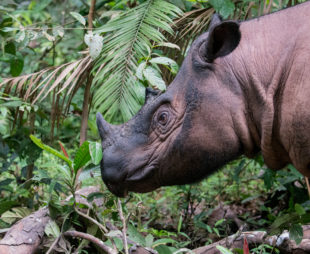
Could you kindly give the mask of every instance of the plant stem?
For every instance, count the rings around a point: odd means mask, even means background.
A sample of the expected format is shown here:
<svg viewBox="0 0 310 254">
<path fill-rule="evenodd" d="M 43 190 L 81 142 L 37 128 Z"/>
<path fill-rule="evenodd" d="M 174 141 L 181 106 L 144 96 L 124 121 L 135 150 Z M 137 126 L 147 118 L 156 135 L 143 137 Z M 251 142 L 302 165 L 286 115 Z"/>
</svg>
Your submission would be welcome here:
<svg viewBox="0 0 310 254">
<path fill-rule="evenodd" d="M 96 225 L 105 233 L 109 232 L 108 231 L 105 227 L 96 220 L 85 214 L 77 210 L 79 209 L 75 208 L 76 213 L 77 213 L 81 216 L 87 219 Z"/>
<path fill-rule="evenodd" d="M 126 226 L 126 221 L 123 215 L 121 200 L 118 197 L 118 209 L 120 218 L 123 224 L 122 232 L 123 234 L 123 242 L 124 246 L 125 254 L 129 254 L 128 250 L 128 246 L 126 232 L 127 231 Z"/>
<path fill-rule="evenodd" d="M 117 252 L 105 244 L 104 245 L 103 241 L 89 234 L 77 231 L 68 231 L 62 234 L 65 236 L 76 237 L 82 238 L 91 242 L 100 248 L 104 251 L 109 254 L 117 254 Z"/>
<path fill-rule="evenodd" d="M 58 242 L 61 236 L 60 234 L 54 241 L 46 253 L 46 254 L 50 254 Z"/>
</svg>

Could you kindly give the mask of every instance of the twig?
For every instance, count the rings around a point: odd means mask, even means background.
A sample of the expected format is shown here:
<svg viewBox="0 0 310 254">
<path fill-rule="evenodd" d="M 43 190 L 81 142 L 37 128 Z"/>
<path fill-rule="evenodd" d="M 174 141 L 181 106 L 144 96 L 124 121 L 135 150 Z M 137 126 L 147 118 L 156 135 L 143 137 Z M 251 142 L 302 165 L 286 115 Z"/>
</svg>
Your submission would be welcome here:
<svg viewBox="0 0 310 254">
<path fill-rule="evenodd" d="M 309 197 L 310 199 L 310 188 L 309 181 L 308 177 L 305 177 L 305 179 L 307 187 Z"/>
<path fill-rule="evenodd" d="M 109 254 L 117 254 L 117 252 L 110 247 L 103 243 L 103 241 L 89 234 L 77 231 L 68 231 L 62 234 L 65 236 L 76 237 L 82 238 L 91 242 L 100 248 L 104 251 Z"/>
<path fill-rule="evenodd" d="M 128 251 L 128 246 L 126 232 L 127 231 L 126 228 L 126 221 L 123 215 L 121 200 L 118 197 L 118 209 L 121 221 L 122 221 L 123 225 L 122 234 L 123 232 L 123 240 L 125 252 L 125 254 L 129 254 Z"/>
<path fill-rule="evenodd" d="M 46 254 L 50 254 L 51 252 L 54 248 L 58 242 L 61 236 L 60 234 L 54 241 L 46 253 Z"/>
<path fill-rule="evenodd" d="M 96 220 L 85 214 L 81 212 L 77 209 L 75 208 L 76 213 L 77 213 L 81 216 L 87 219 L 99 227 L 104 233 L 108 233 L 108 232 L 107 228 L 106 228 Z"/>
</svg>

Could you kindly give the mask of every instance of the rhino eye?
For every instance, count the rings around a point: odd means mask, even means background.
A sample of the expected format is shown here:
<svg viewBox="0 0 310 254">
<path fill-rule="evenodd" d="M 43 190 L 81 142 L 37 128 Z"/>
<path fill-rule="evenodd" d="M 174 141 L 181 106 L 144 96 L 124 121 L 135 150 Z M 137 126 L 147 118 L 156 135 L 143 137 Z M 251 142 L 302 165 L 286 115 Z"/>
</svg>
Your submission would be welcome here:
<svg viewBox="0 0 310 254">
<path fill-rule="evenodd" d="M 162 125 L 166 125 L 169 119 L 169 116 L 167 112 L 163 112 L 158 115 L 158 120 L 157 118 L 158 123 Z"/>
</svg>

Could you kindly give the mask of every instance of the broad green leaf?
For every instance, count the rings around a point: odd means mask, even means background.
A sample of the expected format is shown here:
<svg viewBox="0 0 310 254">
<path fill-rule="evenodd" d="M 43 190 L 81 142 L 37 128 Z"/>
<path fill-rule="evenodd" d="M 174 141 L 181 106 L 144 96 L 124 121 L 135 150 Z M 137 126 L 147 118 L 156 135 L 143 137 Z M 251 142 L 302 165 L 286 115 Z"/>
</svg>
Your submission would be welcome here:
<svg viewBox="0 0 310 254">
<path fill-rule="evenodd" d="M 235 7 L 234 3 L 230 0 L 210 0 L 209 2 L 214 8 L 224 19 L 228 18 L 229 15 L 233 14 Z"/>
<path fill-rule="evenodd" d="M 87 167 L 82 171 L 79 177 L 79 181 L 83 181 L 94 177 L 99 177 L 101 176 L 101 172 L 100 165 L 97 165 L 97 166 L 89 168 Z"/>
<path fill-rule="evenodd" d="M 24 65 L 24 60 L 21 56 L 17 56 L 13 58 L 12 58 L 10 62 L 10 72 L 13 77 L 16 77 L 20 75 L 23 69 Z"/>
<path fill-rule="evenodd" d="M 95 199 L 99 198 L 103 198 L 105 196 L 104 193 L 100 192 L 94 192 L 90 193 L 87 197 L 87 201 L 90 202 L 91 202 Z"/>
<path fill-rule="evenodd" d="M 6 51 L 4 52 L 14 55 L 16 54 L 16 47 L 14 43 L 15 42 L 8 42 L 8 44 L 7 42 L 4 49 Z"/>
<path fill-rule="evenodd" d="M 2 220 L 10 224 L 31 214 L 31 210 L 29 208 L 23 207 L 19 207 L 15 208 L 12 208 L 12 211 L 7 211 L 2 214 L 1 217 Z"/>
<path fill-rule="evenodd" d="M 233 254 L 233 252 L 226 248 L 221 246 L 216 246 L 217 249 L 223 254 Z"/>
<path fill-rule="evenodd" d="M 0 212 L 0 214 L 2 214 L 10 209 L 14 206 L 18 204 L 18 202 L 17 201 L 13 201 L 9 200 L 11 201 L 1 201 Z"/>
<path fill-rule="evenodd" d="M 139 80 L 143 80 L 143 71 L 145 68 L 147 63 L 144 61 L 142 61 L 137 68 L 136 73 L 136 75 Z"/>
<path fill-rule="evenodd" d="M 72 167 L 72 161 L 64 156 L 64 155 L 59 152 L 51 147 L 47 145 L 43 144 L 41 140 L 32 135 L 30 135 L 31 140 L 39 147 L 44 150 L 51 154 L 55 155 L 56 156 L 64 161 L 68 164 L 71 169 Z"/>
<path fill-rule="evenodd" d="M 129 223 L 127 232 L 128 234 L 130 239 L 135 242 L 139 243 L 141 246 L 145 246 L 146 245 L 146 241 L 144 237 L 143 237 L 131 223 L 130 225 Z"/>
<path fill-rule="evenodd" d="M 102 159 L 102 147 L 100 143 L 96 142 L 89 142 L 89 150 L 91 157 L 91 159 L 93 164 L 98 165 Z"/>
<path fill-rule="evenodd" d="M 92 159 L 91 158 L 89 147 L 89 142 L 87 141 L 85 141 L 79 148 L 75 156 L 74 161 L 74 171 L 77 172 L 77 170 L 81 168 Z"/>
<path fill-rule="evenodd" d="M 147 67 L 147 68 L 143 70 L 143 75 L 148 82 L 149 82 L 151 86 L 158 89 L 162 91 L 166 90 L 166 85 L 160 74 L 157 70 L 152 67 Z"/>
<path fill-rule="evenodd" d="M 53 236 L 55 238 L 59 236 L 60 234 L 60 230 L 58 226 L 55 221 L 51 220 L 50 220 L 45 227 L 45 230 L 44 231 L 47 236 Z"/>
<path fill-rule="evenodd" d="M 155 248 L 155 249 L 158 253 L 163 254 L 170 254 L 174 253 L 170 250 L 170 248 L 164 245 L 160 245 Z"/>
<path fill-rule="evenodd" d="M 85 18 L 83 16 L 76 12 L 70 12 L 71 15 L 78 21 L 85 26 L 86 22 Z"/>
<path fill-rule="evenodd" d="M 155 57 L 157 58 L 153 58 L 149 61 L 152 63 L 161 64 L 166 66 L 170 68 L 172 73 L 176 74 L 178 70 L 178 64 L 173 60 L 167 57 Z"/>
<path fill-rule="evenodd" d="M 151 248 L 153 243 L 154 239 L 153 235 L 149 234 L 145 237 L 145 239 L 146 245 L 144 246 Z"/>
<path fill-rule="evenodd" d="M 295 211 L 296 211 L 299 216 L 300 214 L 300 216 L 305 214 L 307 212 L 305 210 L 300 204 L 296 203 L 295 206 Z"/>
<path fill-rule="evenodd" d="M 297 224 L 293 224 L 290 228 L 289 230 L 290 238 L 290 239 L 295 241 L 297 245 L 302 241 L 303 235 L 303 229 L 301 225 Z"/>
</svg>

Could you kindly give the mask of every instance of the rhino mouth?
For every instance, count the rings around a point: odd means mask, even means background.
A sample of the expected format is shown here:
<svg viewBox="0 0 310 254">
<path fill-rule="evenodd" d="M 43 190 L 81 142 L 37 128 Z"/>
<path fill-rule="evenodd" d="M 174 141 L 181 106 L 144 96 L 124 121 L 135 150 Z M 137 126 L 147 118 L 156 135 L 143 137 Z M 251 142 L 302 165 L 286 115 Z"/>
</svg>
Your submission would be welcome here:
<svg viewBox="0 0 310 254">
<path fill-rule="evenodd" d="M 106 183 L 106 185 L 110 192 L 112 193 L 118 197 L 126 197 L 128 195 L 128 191 L 126 187 L 125 188 L 124 184 L 118 184 Z"/>
<path fill-rule="evenodd" d="M 154 176 L 158 168 L 154 165 L 151 166 L 143 167 L 128 174 L 124 180 L 119 182 L 120 183 L 113 183 L 106 181 L 105 183 L 110 192 L 119 197 L 125 197 L 128 195 L 128 191 L 143 193 L 151 191 L 159 186 L 156 184 L 154 185 L 155 180 Z"/>
</svg>

